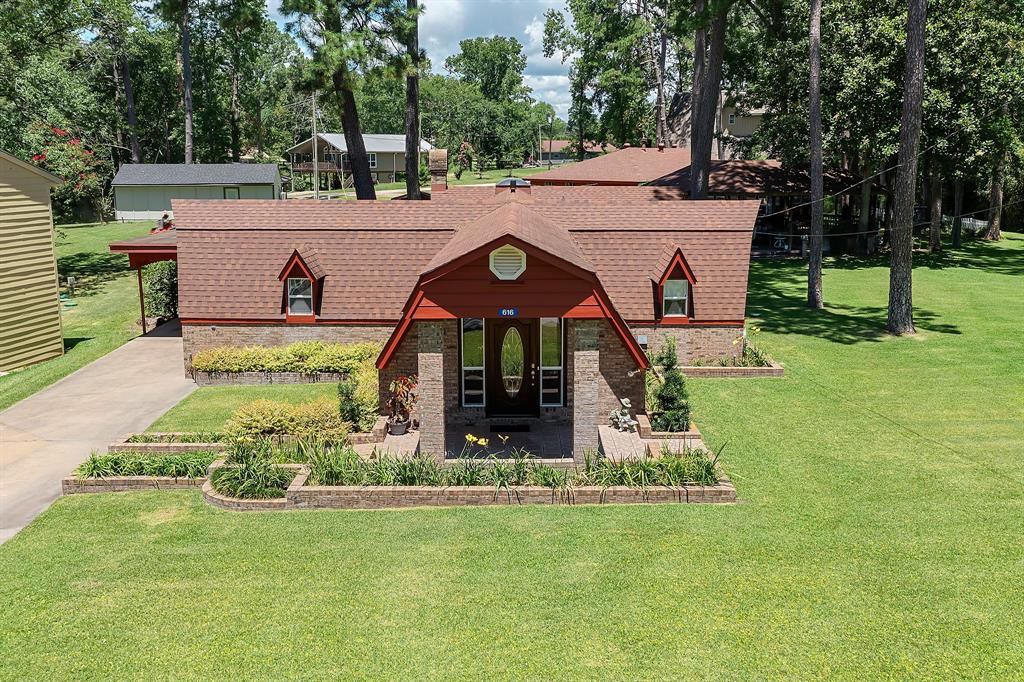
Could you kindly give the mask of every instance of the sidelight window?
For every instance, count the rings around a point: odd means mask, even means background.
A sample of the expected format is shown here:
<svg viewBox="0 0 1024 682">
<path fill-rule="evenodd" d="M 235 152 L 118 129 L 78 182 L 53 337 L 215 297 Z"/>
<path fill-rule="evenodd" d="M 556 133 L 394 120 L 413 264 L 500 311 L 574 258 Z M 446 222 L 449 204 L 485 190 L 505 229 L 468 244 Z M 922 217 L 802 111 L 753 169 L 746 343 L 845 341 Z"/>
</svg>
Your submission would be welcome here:
<svg viewBox="0 0 1024 682">
<path fill-rule="evenodd" d="M 564 365 L 564 351 L 562 318 L 541 318 L 540 333 L 541 340 L 540 397 L 542 406 L 559 406 L 563 405 Z"/>
<path fill-rule="evenodd" d="M 478 407 L 485 405 L 484 380 L 484 320 L 480 318 L 462 318 L 461 323 L 461 379 L 462 405 L 469 407 Z"/>
</svg>

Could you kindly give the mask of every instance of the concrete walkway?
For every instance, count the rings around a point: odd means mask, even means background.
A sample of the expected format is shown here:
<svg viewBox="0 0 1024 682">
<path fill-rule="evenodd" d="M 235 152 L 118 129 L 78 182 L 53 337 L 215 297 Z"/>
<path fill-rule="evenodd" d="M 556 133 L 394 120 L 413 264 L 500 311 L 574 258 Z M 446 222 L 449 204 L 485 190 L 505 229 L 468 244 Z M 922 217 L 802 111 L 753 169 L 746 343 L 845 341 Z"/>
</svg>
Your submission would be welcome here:
<svg viewBox="0 0 1024 682">
<path fill-rule="evenodd" d="M 105 451 L 107 445 L 128 432 L 142 431 L 158 417 L 194 390 L 195 384 L 183 374 L 182 339 L 171 324 L 160 327 L 149 335 L 135 339 L 41 391 L 0 412 L 0 544 L 11 537 L 51 504 L 61 493 L 60 481 L 94 450 Z"/>
</svg>

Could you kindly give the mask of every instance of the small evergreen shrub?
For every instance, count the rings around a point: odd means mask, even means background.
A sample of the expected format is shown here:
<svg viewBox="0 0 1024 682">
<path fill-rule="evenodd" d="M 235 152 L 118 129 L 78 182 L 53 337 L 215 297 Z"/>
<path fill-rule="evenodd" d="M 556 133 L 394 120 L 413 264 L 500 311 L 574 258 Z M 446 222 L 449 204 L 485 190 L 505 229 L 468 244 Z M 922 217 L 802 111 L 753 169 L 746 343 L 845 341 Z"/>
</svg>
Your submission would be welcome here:
<svg viewBox="0 0 1024 682">
<path fill-rule="evenodd" d="M 653 415 L 652 426 L 656 431 L 677 432 L 689 431 L 690 424 L 690 409 L 684 376 L 678 367 L 678 361 L 674 339 L 669 338 L 657 355 L 656 363 L 661 366 L 663 381 L 656 394 L 657 402 L 660 411 Z"/>
<path fill-rule="evenodd" d="M 339 344 L 314 341 L 305 341 L 277 347 L 256 346 L 240 347 L 217 347 L 199 351 L 192 357 L 192 366 L 195 371 L 232 373 L 247 372 L 295 372 L 310 374 L 330 372 L 334 373 L 351 374 L 357 371 L 364 362 L 377 356 L 382 346 L 375 343 Z"/>
<path fill-rule="evenodd" d="M 172 318 L 178 315 L 178 287 L 177 264 L 173 261 L 161 261 L 145 266 L 143 272 L 144 288 L 147 313 L 153 316 L 164 318 Z"/>
</svg>

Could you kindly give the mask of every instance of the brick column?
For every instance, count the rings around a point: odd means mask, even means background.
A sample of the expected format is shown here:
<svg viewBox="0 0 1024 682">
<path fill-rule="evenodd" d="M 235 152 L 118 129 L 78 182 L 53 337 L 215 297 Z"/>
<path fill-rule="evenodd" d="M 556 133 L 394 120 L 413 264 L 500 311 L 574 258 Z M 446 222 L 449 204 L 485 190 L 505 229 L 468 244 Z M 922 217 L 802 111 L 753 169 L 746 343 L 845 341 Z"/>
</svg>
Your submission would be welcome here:
<svg viewBox="0 0 1024 682">
<path fill-rule="evenodd" d="M 599 322 L 576 320 L 574 324 L 573 383 L 573 456 L 577 463 L 582 463 L 585 451 L 597 451 L 599 443 L 598 428 L 599 423 L 598 404 L 598 397 L 600 369 L 599 362 Z"/>
<path fill-rule="evenodd" d="M 444 328 L 438 323 L 417 322 L 418 331 L 417 342 L 418 409 L 420 437 L 419 451 L 433 456 L 442 461 L 445 453 L 445 394 L 443 353 L 444 347 Z"/>
</svg>

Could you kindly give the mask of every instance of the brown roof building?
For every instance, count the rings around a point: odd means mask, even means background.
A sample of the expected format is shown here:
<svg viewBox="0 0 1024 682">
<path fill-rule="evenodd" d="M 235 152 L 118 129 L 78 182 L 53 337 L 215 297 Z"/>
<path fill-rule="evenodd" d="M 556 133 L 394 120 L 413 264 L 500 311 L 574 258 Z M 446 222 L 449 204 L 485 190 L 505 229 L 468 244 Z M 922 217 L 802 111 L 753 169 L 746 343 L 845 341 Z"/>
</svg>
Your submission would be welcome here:
<svg viewBox="0 0 1024 682">
<path fill-rule="evenodd" d="M 735 355 L 742 347 L 748 264 L 757 201 L 682 202 L 673 188 L 534 188 L 519 184 L 514 187 L 474 188 L 472 192 L 439 191 L 427 202 L 175 201 L 174 257 L 178 260 L 179 302 L 187 366 L 193 353 L 212 346 L 275 345 L 302 339 L 345 342 L 375 340 L 384 346 L 377 361 L 383 392 L 396 375 L 417 374 L 420 382 L 419 448 L 432 453 L 457 451 L 461 444 L 451 440 L 453 425 L 496 419 L 571 426 L 573 457 L 598 446 L 598 428 L 625 397 L 642 413 L 648 353 L 674 338 L 682 360 Z M 111 246 L 145 261 L 144 249 L 168 249 L 166 234 Z"/>
</svg>

